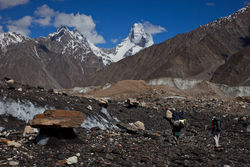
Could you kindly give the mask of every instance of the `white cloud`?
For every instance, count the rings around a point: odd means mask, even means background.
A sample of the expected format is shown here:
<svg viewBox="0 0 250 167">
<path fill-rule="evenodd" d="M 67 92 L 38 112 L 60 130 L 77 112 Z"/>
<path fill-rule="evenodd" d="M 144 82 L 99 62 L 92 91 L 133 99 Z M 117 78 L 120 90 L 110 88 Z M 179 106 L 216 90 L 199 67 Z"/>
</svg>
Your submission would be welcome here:
<svg viewBox="0 0 250 167">
<path fill-rule="evenodd" d="M 18 32 L 24 35 L 28 36 L 30 33 L 29 27 L 30 27 L 32 23 L 37 23 L 41 25 L 42 26 L 53 26 L 58 28 L 59 27 L 63 25 L 69 27 L 73 27 L 77 29 L 79 31 L 90 41 L 95 44 L 101 43 L 105 43 L 103 36 L 99 35 L 95 29 L 96 25 L 93 19 L 92 20 L 92 16 L 88 16 L 84 14 L 77 13 L 77 14 L 72 13 L 70 14 L 65 13 L 61 13 L 50 8 L 48 8 L 50 7 L 46 4 L 42 6 L 37 8 L 34 12 L 34 19 L 30 16 L 26 16 L 18 20 L 14 21 L 10 20 L 8 23 L 7 27 L 8 31 L 13 31 Z"/>
<path fill-rule="evenodd" d="M 213 6 L 216 5 L 212 2 L 206 2 L 206 6 Z"/>
<path fill-rule="evenodd" d="M 100 43 L 105 43 L 103 36 L 99 35 L 95 29 L 96 25 L 94 21 L 91 16 L 88 16 L 84 14 L 76 13 L 78 14 L 70 13 L 72 14 L 57 12 L 59 11 L 54 11 L 53 9 L 49 8 L 49 6 L 45 4 L 44 6 L 38 7 L 34 13 L 36 18 L 34 21 L 35 22 L 43 26 L 50 26 L 52 25 L 57 28 L 61 26 L 73 27 L 77 29 L 79 31 L 90 41 L 95 44 Z"/>
<path fill-rule="evenodd" d="M 151 35 L 161 33 L 167 31 L 166 29 L 158 25 L 154 25 L 147 21 L 143 23 L 142 23 L 144 27 L 145 32 L 151 34 Z"/>
<path fill-rule="evenodd" d="M 74 27 L 78 30 L 84 35 L 85 35 L 88 40 L 95 44 L 100 43 L 105 43 L 104 37 L 100 35 L 96 32 L 95 27 L 96 25 L 93 20 L 91 16 L 86 16 L 88 15 L 78 13 L 76 14 L 70 13 L 72 14 L 61 13 L 57 13 L 55 17 L 54 24 L 55 27 L 59 27 L 62 25 L 70 27 Z"/>
<path fill-rule="evenodd" d="M 111 41 L 114 45 L 115 44 L 120 40 L 118 39 L 111 39 Z"/>
<path fill-rule="evenodd" d="M 55 16 L 56 13 L 55 13 L 53 9 L 49 8 L 48 5 L 46 5 L 46 4 L 42 6 L 37 8 L 35 12 L 34 11 L 35 16 L 36 16 L 40 18 L 33 20 L 37 23 L 38 23 L 43 26 L 47 26 L 51 24 L 51 20 L 53 16 Z"/>
<path fill-rule="evenodd" d="M 0 16 L 0 21 L 2 18 L 2 16 Z"/>
<path fill-rule="evenodd" d="M 4 27 L 0 26 L 0 33 L 3 33 L 3 28 Z"/>
<path fill-rule="evenodd" d="M 51 17 L 55 15 L 55 13 L 53 9 L 49 8 L 49 6 L 45 4 L 42 6 L 37 8 L 35 12 L 34 11 L 35 15 L 42 17 Z"/>
<path fill-rule="evenodd" d="M 4 9 L 12 7 L 19 5 L 24 4 L 29 2 L 29 0 L 0 0 L 0 9 Z"/>
<path fill-rule="evenodd" d="M 32 21 L 32 17 L 30 16 L 24 16 L 24 17 L 18 20 L 13 21 L 11 20 L 9 21 L 7 26 L 8 30 L 9 31 L 13 32 L 17 32 L 23 35 L 28 36 L 30 32 L 29 27 L 31 25 Z"/>
</svg>

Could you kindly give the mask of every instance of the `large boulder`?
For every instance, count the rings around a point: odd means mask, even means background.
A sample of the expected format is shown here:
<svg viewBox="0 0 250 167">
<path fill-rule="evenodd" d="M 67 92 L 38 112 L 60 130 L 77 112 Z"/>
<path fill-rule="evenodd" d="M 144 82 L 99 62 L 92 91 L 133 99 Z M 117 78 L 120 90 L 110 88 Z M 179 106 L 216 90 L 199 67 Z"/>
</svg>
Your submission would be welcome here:
<svg viewBox="0 0 250 167">
<path fill-rule="evenodd" d="M 75 128 L 80 127 L 84 120 L 84 115 L 82 112 L 69 110 L 47 110 L 42 114 L 37 114 L 29 123 L 31 127 L 36 128 Z"/>
</svg>

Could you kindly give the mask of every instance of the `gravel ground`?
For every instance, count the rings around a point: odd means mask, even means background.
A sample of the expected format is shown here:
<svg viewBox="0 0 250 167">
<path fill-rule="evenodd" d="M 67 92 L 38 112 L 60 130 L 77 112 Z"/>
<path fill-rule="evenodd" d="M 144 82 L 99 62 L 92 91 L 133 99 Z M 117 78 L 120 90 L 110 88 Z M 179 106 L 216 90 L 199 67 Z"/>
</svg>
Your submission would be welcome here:
<svg viewBox="0 0 250 167">
<path fill-rule="evenodd" d="M 133 166 L 214 166 L 223 166 L 228 165 L 232 167 L 245 166 L 250 166 L 249 153 L 249 132 L 245 129 L 249 124 L 250 103 L 224 99 L 208 99 L 204 98 L 194 99 L 168 99 L 156 98 L 148 95 L 140 98 L 147 104 L 142 107 L 126 107 L 123 103 L 115 101 L 110 101 L 107 110 L 112 117 L 115 117 L 125 124 L 137 121 L 142 121 L 145 125 L 146 131 L 139 131 L 132 133 L 124 129 L 109 129 L 91 128 L 93 129 L 80 128 L 74 129 L 77 135 L 76 139 L 64 140 L 56 138 L 50 138 L 49 142 L 44 146 L 36 144 L 34 139 L 36 134 L 25 137 L 22 134 L 26 123 L 8 115 L 0 115 L 0 126 L 5 128 L 0 133 L 0 166 L 36 166 L 40 167 L 49 166 Z M 58 109 L 68 109 L 81 111 L 85 113 L 86 117 L 96 116 L 101 114 L 101 108 L 96 100 L 77 97 L 72 97 L 65 94 L 57 94 L 52 91 L 41 88 L 35 88 L 19 84 L 6 84 L 3 79 L 0 83 L 0 99 L 4 100 L 9 99 L 22 101 L 27 100 L 38 106 L 52 106 Z M 177 145 L 173 139 L 171 126 L 165 118 L 166 109 L 170 109 L 183 110 L 188 121 L 188 125 L 182 131 L 182 135 Z M 218 149 L 214 148 L 213 142 L 210 130 L 211 121 L 213 114 L 221 117 L 223 124 L 223 131 L 221 135 L 220 143 L 222 147 Z M 8 146 L 5 139 L 20 143 L 21 147 Z M 71 156 L 78 160 L 70 164 L 69 159 Z M 94 110 L 86 109 L 90 104 Z"/>
</svg>

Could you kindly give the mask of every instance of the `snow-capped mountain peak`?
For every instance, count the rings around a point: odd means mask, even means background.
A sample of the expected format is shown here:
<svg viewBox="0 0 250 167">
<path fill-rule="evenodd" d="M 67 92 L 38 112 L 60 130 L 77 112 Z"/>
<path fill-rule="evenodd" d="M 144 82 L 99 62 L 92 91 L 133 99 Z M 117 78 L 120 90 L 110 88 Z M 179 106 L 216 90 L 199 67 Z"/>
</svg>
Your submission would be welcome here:
<svg viewBox="0 0 250 167">
<path fill-rule="evenodd" d="M 153 43 L 152 36 L 149 34 L 145 32 L 143 24 L 139 23 L 135 23 L 131 29 L 129 35 L 129 37 L 130 41 L 142 47 L 145 47 L 145 44 L 151 43 L 149 44 Z"/>
<path fill-rule="evenodd" d="M 22 35 L 15 32 L 8 32 L 6 33 L 0 33 L 0 48 L 4 48 L 12 44 L 20 43 L 21 42 L 27 39 L 30 39 Z"/>
<path fill-rule="evenodd" d="M 102 59 L 105 65 L 107 65 L 113 62 L 116 62 L 126 57 L 133 55 L 137 53 L 141 50 L 154 44 L 151 34 L 149 34 L 145 32 L 143 24 L 139 23 L 135 23 L 131 29 L 129 34 L 128 37 L 123 40 L 122 41 L 122 42 L 115 47 L 111 49 L 101 49 L 97 47 L 92 44 L 90 45 L 92 50 L 97 56 L 102 57 Z"/>
<path fill-rule="evenodd" d="M 55 40 L 59 42 L 61 41 L 62 37 L 65 37 L 67 35 L 71 36 L 71 33 L 69 29 L 65 26 L 62 26 L 58 28 L 57 31 L 58 32 L 50 33 L 49 36 L 52 40 Z"/>
<path fill-rule="evenodd" d="M 33 39 L 38 43 L 41 42 L 46 43 L 50 43 L 46 46 L 50 49 L 53 49 L 54 52 L 64 55 L 72 56 L 78 60 L 80 57 L 81 62 L 85 60 L 87 54 L 91 54 L 95 55 L 101 59 L 104 65 L 108 65 L 114 62 L 116 62 L 124 58 L 135 54 L 141 50 L 154 44 L 151 34 L 145 32 L 143 24 L 139 23 L 135 23 L 130 30 L 128 37 L 122 40 L 122 42 L 113 48 L 109 49 L 100 48 L 96 46 L 92 43 L 82 34 L 77 29 L 71 30 L 64 26 L 59 27 L 56 32 L 48 34 L 48 37 L 42 37 L 37 39 Z M 0 34 L 0 48 L 5 47 L 13 43 L 21 42 L 27 38 L 19 34 L 12 32 Z"/>
<path fill-rule="evenodd" d="M 145 33 L 143 26 L 141 23 L 135 23 L 131 29 L 130 33 L 129 34 L 129 38 L 132 42 L 136 43 L 140 42 L 140 41 Z"/>
<path fill-rule="evenodd" d="M 85 60 L 84 59 L 84 55 L 85 55 L 91 52 L 91 50 L 89 46 L 89 42 L 84 35 L 83 35 L 76 29 L 72 30 L 72 31 L 67 28 L 68 27 L 62 26 L 59 28 L 58 28 L 57 32 L 49 34 L 49 38 L 51 41 L 55 41 L 57 42 L 57 46 L 55 51 L 62 54 L 73 55 L 76 57 L 82 56 L 81 57 L 81 61 Z M 82 50 L 82 52 L 77 52 L 80 50 Z"/>
</svg>

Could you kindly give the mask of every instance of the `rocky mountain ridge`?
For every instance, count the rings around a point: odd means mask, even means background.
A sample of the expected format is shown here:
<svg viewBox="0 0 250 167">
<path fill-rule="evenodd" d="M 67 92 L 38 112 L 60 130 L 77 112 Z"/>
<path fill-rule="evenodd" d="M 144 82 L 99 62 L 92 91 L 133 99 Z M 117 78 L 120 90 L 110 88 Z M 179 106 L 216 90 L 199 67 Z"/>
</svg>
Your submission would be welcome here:
<svg viewBox="0 0 250 167">
<path fill-rule="evenodd" d="M 57 32 L 49 34 L 48 37 L 42 37 L 35 39 L 28 38 L 13 32 L 4 33 L 0 35 L 0 65 L 1 69 L 0 76 L 4 77 L 7 76 L 19 81 L 23 83 L 27 83 L 31 85 L 38 86 L 38 85 L 49 88 L 68 88 L 79 85 L 82 83 L 83 76 L 88 75 L 102 68 L 106 65 L 119 60 L 153 44 L 152 37 L 151 35 L 145 33 L 142 24 L 135 24 L 130 33 L 129 37 L 125 39 L 122 43 L 115 48 L 109 50 L 107 49 L 100 49 L 86 39 L 79 31 L 75 30 L 70 31 L 67 27 L 63 26 L 58 29 Z"/>
<path fill-rule="evenodd" d="M 23 41 L 28 39 L 28 38 L 20 34 L 13 32 L 9 32 L 7 33 L 3 33 L 1 34 L 0 32 L 0 48 L 3 48 L 1 49 L 5 48 L 10 45 L 22 42 Z"/>
<path fill-rule="evenodd" d="M 210 80 L 213 75 L 215 70 L 226 62 L 233 55 L 249 45 L 250 29 L 250 7 L 249 5 L 244 8 L 229 16 L 207 24 L 187 33 L 178 35 L 162 43 L 147 48 L 133 56 L 129 57 L 107 67 L 87 77 L 83 86 L 96 85 L 104 84 L 110 82 L 115 82 L 121 80 L 148 80 L 157 78 L 168 77 L 178 78 Z"/>
</svg>

